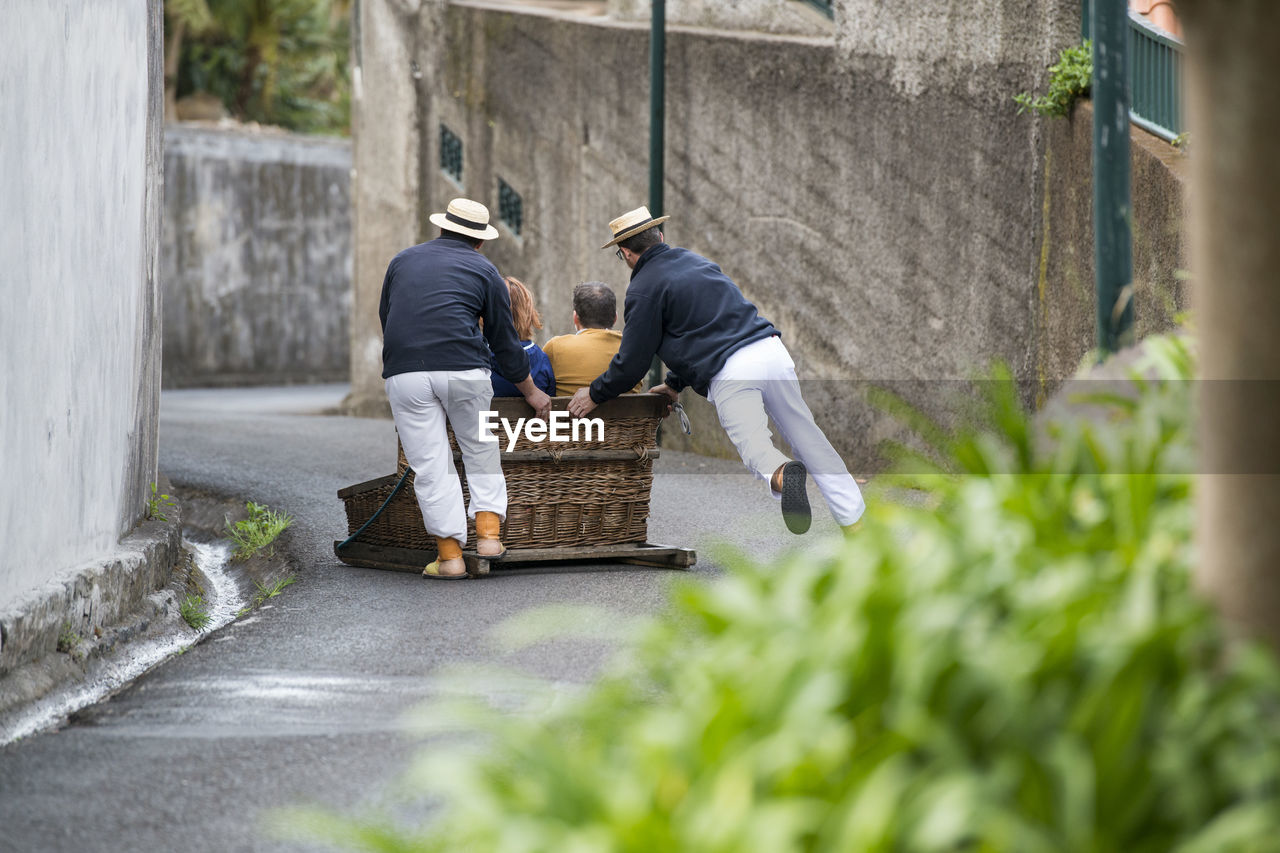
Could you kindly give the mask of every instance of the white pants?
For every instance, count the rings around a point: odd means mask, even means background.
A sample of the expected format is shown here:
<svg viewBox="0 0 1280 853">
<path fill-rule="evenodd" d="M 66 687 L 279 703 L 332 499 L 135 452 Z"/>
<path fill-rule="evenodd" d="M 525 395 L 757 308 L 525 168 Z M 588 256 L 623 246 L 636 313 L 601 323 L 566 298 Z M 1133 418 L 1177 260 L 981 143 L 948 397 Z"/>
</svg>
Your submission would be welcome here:
<svg viewBox="0 0 1280 853">
<path fill-rule="evenodd" d="M 720 421 L 747 467 L 768 484 L 777 468 L 790 460 L 773 445 L 767 418 L 772 417 L 780 431 L 821 491 L 837 523 L 842 526 L 851 525 L 862 516 L 866 506 L 860 490 L 841 458 L 814 420 L 810 410 L 802 398 L 792 359 L 778 336 L 750 344 L 734 352 L 710 383 L 708 397 L 716 409 Z"/>
<path fill-rule="evenodd" d="M 433 536 L 453 538 L 465 546 L 467 539 L 467 516 L 474 518 L 477 511 L 491 511 L 505 519 L 507 504 L 506 487 L 500 464 L 500 443 L 479 441 L 479 416 L 491 406 L 492 390 L 488 369 L 478 368 L 472 370 L 415 372 L 394 375 L 386 379 L 385 388 L 408 464 L 415 472 L 415 492 L 427 532 Z M 446 430 L 446 417 L 454 431 L 467 473 L 471 506 L 464 508 L 460 481 L 454 465 Z"/>
</svg>

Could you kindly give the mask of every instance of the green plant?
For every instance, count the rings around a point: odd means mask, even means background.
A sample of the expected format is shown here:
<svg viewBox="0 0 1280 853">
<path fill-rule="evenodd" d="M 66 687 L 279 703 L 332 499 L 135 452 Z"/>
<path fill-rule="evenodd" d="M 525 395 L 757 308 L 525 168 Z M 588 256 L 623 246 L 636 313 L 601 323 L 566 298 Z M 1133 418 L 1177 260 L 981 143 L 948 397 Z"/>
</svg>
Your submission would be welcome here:
<svg viewBox="0 0 1280 853">
<path fill-rule="evenodd" d="M 176 501 L 169 494 L 157 494 L 157 483 L 153 481 L 150 485 L 151 497 L 147 500 L 146 518 L 150 520 L 168 521 L 167 517 L 164 513 L 176 506 Z"/>
<path fill-rule="evenodd" d="M 270 546 L 282 532 L 292 524 L 292 517 L 287 514 L 270 510 L 267 506 L 253 502 L 246 502 L 248 517 L 233 523 L 228 521 L 226 525 L 227 532 L 234 544 L 233 551 L 233 559 L 244 560 Z M 269 553 L 274 554 L 274 548 Z"/>
<path fill-rule="evenodd" d="M 56 646 L 56 651 L 74 655 L 83 641 L 83 639 L 79 633 L 74 631 L 70 622 L 66 622 L 63 626 L 58 638 Z"/>
<path fill-rule="evenodd" d="M 684 583 L 627 660 L 575 699 L 560 694 L 541 711 L 505 715 L 488 708 L 432 706 L 421 715 L 427 730 L 483 728 L 492 740 L 486 749 L 433 747 L 416 761 L 403 788 L 444 797 L 445 809 L 425 832 L 371 816 L 349 819 L 309 810 L 287 816 L 294 833 L 336 844 L 376 850 L 843 851 L 1275 851 L 1280 832 L 1280 668 L 1270 651 L 1229 641 L 1216 616 L 1191 590 L 1191 374 L 1193 351 L 1183 339 L 1166 339 L 1154 347 L 1133 396 L 1091 394 L 1092 412 L 1039 425 L 1021 405 L 1011 381 L 984 382 L 983 426 L 929 427 L 927 449 L 897 485 L 928 486 L 924 505 L 872 502 L 874 516 L 851 541 L 827 541 L 768 567 L 734 555 L 729 576 L 714 583 Z"/>
<path fill-rule="evenodd" d="M 193 629 L 199 631 L 204 629 L 211 623 L 211 616 L 202 596 L 194 593 L 186 595 L 180 604 L 180 613 L 185 622 Z"/>
<path fill-rule="evenodd" d="M 267 600 L 280 595 L 284 588 L 295 583 L 297 579 L 295 575 L 289 575 L 269 585 L 265 585 L 258 581 L 255 581 L 255 586 L 257 591 L 254 596 L 254 605 L 259 606 Z"/>
<path fill-rule="evenodd" d="M 1086 40 L 1083 44 L 1065 49 L 1061 52 L 1057 63 L 1049 67 L 1050 77 L 1048 93 L 1035 97 L 1026 92 L 1015 95 L 1014 100 L 1019 106 L 1018 115 L 1030 109 L 1043 116 L 1066 117 L 1070 112 L 1071 107 L 1077 98 L 1086 96 L 1090 92 L 1092 71 L 1091 42 Z"/>
<path fill-rule="evenodd" d="M 253 0 L 186 0 L 170 14 L 177 20 L 190 21 L 190 30 L 174 46 L 178 96 L 201 90 L 216 95 L 238 119 L 279 125 L 304 132 L 346 133 L 349 127 L 350 86 L 347 59 L 350 48 L 350 0 L 274 0 L 270 3 Z"/>
</svg>

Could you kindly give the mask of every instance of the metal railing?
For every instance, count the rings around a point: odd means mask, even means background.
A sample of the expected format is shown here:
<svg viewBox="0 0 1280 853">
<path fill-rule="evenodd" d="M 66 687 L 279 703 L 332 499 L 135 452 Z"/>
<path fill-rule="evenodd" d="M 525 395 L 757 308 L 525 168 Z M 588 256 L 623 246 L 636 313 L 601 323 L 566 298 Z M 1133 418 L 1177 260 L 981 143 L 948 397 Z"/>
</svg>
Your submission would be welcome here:
<svg viewBox="0 0 1280 853">
<path fill-rule="evenodd" d="M 809 5 L 821 12 L 830 19 L 834 19 L 834 0 L 803 0 Z"/>
<path fill-rule="evenodd" d="M 1173 140 L 1185 131 L 1182 103 L 1182 87 L 1183 44 L 1154 26 L 1130 9 L 1128 36 L 1131 120 L 1144 129 L 1167 140 Z M 1082 37 L 1090 39 L 1090 0 L 1082 0 Z"/>
</svg>

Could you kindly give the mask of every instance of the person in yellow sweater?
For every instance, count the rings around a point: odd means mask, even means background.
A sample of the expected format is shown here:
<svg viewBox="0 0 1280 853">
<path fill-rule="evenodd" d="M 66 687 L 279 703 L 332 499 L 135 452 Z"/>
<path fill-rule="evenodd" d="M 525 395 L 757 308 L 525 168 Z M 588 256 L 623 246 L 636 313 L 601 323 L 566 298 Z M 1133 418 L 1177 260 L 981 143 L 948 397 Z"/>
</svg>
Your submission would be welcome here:
<svg viewBox="0 0 1280 853">
<path fill-rule="evenodd" d="M 612 329 L 617 319 L 615 294 L 607 284 L 593 281 L 576 285 L 573 294 L 573 320 L 576 332 L 551 338 L 542 348 L 549 360 L 556 380 L 556 396 L 570 396 L 581 388 L 588 386 L 606 370 L 619 349 L 622 338 L 621 333 Z M 639 392 L 642 385 L 638 383 L 631 392 Z"/>
</svg>

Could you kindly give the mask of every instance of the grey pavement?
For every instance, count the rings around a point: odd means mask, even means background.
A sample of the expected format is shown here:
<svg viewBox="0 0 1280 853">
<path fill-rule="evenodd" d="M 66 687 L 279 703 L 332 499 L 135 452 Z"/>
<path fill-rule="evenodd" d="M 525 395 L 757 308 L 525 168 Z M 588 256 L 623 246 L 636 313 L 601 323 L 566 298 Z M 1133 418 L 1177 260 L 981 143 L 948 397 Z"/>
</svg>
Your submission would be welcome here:
<svg viewBox="0 0 1280 853">
<path fill-rule="evenodd" d="M 411 574 L 346 567 L 332 555 L 332 542 L 345 536 L 345 516 L 337 489 L 395 471 L 396 445 L 391 421 L 325 415 L 343 398 L 345 385 L 275 388 L 165 391 L 161 419 L 161 470 L 179 487 L 258 501 L 296 517 L 290 548 L 299 581 L 267 604 L 150 671 L 113 697 L 82 710 L 61 727 L 0 747 L 0 851 L 241 851 L 314 849 L 267 835 L 262 820 L 280 806 L 315 805 L 341 812 L 393 801 L 398 777 L 423 743 L 405 728 L 406 715 L 431 700 L 465 693 L 506 708 L 529 692 L 532 678 L 569 692 L 592 680 L 614 650 L 600 642 L 565 639 L 504 654 L 489 634 L 497 624 L 530 608 L 553 604 L 590 605 L 602 626 L 660 610 L 670 580 L 682 576 L 713 580 L 722 570 L 707 546 L 728 541 L 762 560 L 833 537 L 837 529 L 814 490 L 815 528 L 803 539 L 787 534 L 774 502 L 737 462 L 667 452 L 656 462 L 649 541 L 699 548 L 698 565 L 688 572 L 603 565 L 518 571 L 457 583 L 434 582 Z M 459 671 L 475 674 L 465 682 L 449 676 Z"/>
</svg>

